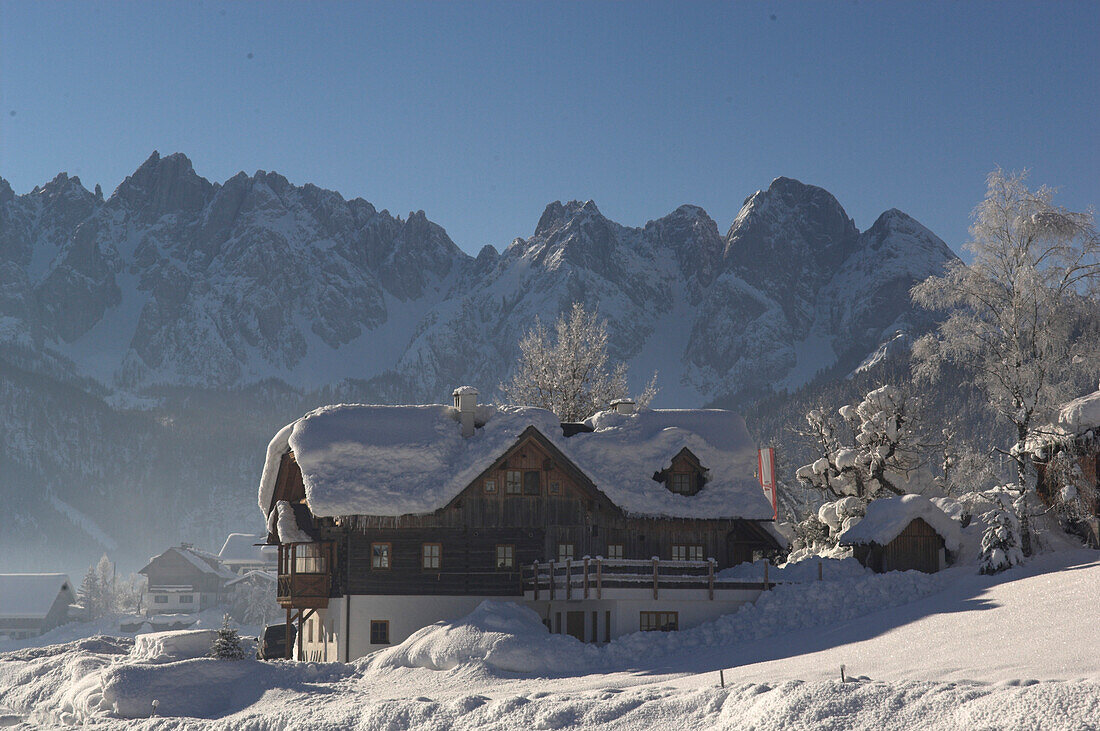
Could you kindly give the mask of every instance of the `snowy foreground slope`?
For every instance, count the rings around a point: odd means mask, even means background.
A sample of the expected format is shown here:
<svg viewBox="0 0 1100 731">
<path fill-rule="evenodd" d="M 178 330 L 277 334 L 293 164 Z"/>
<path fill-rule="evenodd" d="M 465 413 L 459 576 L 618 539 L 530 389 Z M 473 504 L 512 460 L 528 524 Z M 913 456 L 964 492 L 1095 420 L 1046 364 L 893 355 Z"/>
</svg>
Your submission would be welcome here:
<svg viewBox="0 0 1100 731">
<path fill-rule="evenodd" d="M 427 628 L 404 643 L 351 665 L 157 658 L 158 642 L 144 642 L 141 654 L 131 651 L 131 640 L 102 638 L 0 654 L 0 723 L 52 726 L 67 722 L 114 727 L 252 729 L 307 728 L 417 729 L 422 728 L 606 728 L 610 729 L 781 728 L 1096 728 L 1100 720 L 1100 629 L 1094 619 L 1100 585 L 1100 558 L 1095 551 L 1075 550 L 1049 554 L 995 577 L 980 577 L 966 566 L 933 576 L 911 573 L 876 576 L 837 566 L 832 580 L 780 587 L 761 602 L 707 626 L 680 633 L 633 635 L 599 648 L 546 634 L 526 609 L 510 604 L 484 605 L 461 622 Z M 159 718 L 147 719 L 153 698 L 159 700 Z M 848 682 L 840 682 L 840 664 L 846 665 Z M 719 687 L 718 670 L 725 670 L 726 688 Z"/>
</svg>

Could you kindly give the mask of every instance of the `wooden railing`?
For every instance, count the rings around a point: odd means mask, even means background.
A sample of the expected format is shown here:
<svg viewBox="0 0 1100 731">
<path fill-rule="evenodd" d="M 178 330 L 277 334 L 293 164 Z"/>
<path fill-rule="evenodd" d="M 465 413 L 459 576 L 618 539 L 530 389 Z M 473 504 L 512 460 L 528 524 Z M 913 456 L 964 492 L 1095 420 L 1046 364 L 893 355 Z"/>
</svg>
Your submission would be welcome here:
<svg viewBox="0 0 1100 731">
<path fill-rule="evenodd" d="M 654 600 L 659 598 L 661 590 L 707 589 L 709 599 L 714 599 L 715 589 L 767 590 L 775 586 L 765 578 L 762 582 L 717 578 L 717 561 L 711 559 L 694 561 L 610 559 L 586 558 L 556 562 L 534 562 L 522 572 L 523 592 L 531 592 L 534 600 L 602 599 L 604 588 L 651 588 Z"/>
<path fill-rule="evenodd" d="M 291 608 L 327 608 L 332 588 L 332 579 L 335 556 L 335 544 L 331 542 L 279 544 L 277 587 L 277 600 L 281 606 Z"/>
</svg>

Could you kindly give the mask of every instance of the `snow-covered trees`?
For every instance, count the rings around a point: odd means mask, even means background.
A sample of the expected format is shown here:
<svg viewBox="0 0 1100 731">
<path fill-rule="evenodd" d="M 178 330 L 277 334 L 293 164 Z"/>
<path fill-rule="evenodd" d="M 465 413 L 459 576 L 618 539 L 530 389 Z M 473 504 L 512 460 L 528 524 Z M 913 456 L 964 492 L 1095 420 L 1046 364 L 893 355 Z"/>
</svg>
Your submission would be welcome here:
<svg viewBox="0 0 1100 731">
<path fill-rule="evenodd" d="M 244 660 L 244 653 L 241 641 L 236 629 L 230 628 L 230 614 L 225 614 L 223 618 L 223 626 L 217 631 L 217 635 L 211 647 L 210 657 L 225 660 Z"/>
<path fill-rule="evenodd" d="M 1013 425 L 1017 441 L 1006 453 L 1015 461 L 1020 485 L 1026 485 L 1027 458 L 1024 446 L 1049 408 L 1070 396 L 1082 374 L 1094 374 L 1099 362 L 1097 300 L 1081 294 L 1100 280 L 1100 243 L 1091 214 L 1071 211 L 1053 204 L 1053 191 L 1045 186 L 1031 192 L 1025 185 L 1026 173 L 1013 174 L 997 169 L 988 176 L 988 194 L 975 210 L 970 242 L 964 247 L 973 255 L 973 263 L 952 262 L 943 276 L 932 277 L 912 288 L 912 298 L 918 305 L 949 314 L 936 331 L 919 339 L 913 350 L 916 376 L 935 381 L 946 363 L 961 367 L 986 394 L 992 407 Z"/>
<path fill-rule="evenodd" d="M 536 317 L 535 327 L 525 335 L 519 344 L 521 355 L 513 378 L 500 386 L 509 402 L 547 408 L 564 421 L 580 421 L 609 406 L 613 400 L 628 397 L 627 366 L 623 363 L 609 368 L 607 350 L 608 336 L 605 321 L 599 320 L 596 312 L 588 312 L 582 303 L 575 302 L 568 316 L 563 314 L 556 322 L 553 339 L 543 324 Z M 652 380 L 636 400 L 639 408 L 645 407 L 657 392 L 655 372 Z"/>
<path fill-rule="evenodd" d="M 84 608 L 86 619 L 93 620 L 115 612 L 136 612 L 140 603 L 142 588 L 141 579 L 133 574 L 125 580 L 120 580 L 116 577 L 114 566 L 107 555 L 103 555 L 95 566 L 90 567 L 83 578 L 79 594 L 81 603 Z"/>
<path fill-rule="evenodd" d="M 883 493 L 900 495 L 912 492 L 922 492 L 932 485 L 931 475 L 923 465 L 922 453 L 927 447 L 920 442 L 915 400 L 897 387 L 886 385 L 868 392 L 858 404 L 845 405 L 837 411 L 851 432 L 852 440 L 843 444 L 840 437 L 840 424 L 823 409 L 814 409 L 805 415 L 809 430 L 803 433 L 818 442 L 822 456 L 813 463 L 800 467 L 795 475 L 805 487 L 818 489 L 836 498 L 853 496 L 869 501 Z"/>
</svg>

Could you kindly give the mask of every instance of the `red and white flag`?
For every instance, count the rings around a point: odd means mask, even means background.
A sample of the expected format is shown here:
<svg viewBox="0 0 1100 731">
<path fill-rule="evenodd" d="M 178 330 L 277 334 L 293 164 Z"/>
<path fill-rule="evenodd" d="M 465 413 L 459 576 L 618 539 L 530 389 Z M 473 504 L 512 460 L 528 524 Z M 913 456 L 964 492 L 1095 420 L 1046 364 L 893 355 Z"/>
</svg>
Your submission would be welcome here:
<svg viewBox="0 0 1100 731">
<path fill-rule="evenodd" d="M 774 448 L 765 448 L 759 450 L 758 465 L 758 471 L 759 479 L 766 497 L 771 502 L 773 509 L 773 518 L 777 519 L 778 515 L 777 504 L 777 492 L 774 467 Z"/>
</svg>

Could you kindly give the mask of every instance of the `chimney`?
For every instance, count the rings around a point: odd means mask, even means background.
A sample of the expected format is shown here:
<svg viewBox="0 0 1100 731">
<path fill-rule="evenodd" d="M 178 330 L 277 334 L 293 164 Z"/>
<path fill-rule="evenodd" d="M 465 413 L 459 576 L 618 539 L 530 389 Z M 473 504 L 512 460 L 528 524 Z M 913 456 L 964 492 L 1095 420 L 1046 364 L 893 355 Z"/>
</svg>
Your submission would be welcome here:
<svg viewBox="0 0 1100 731">
<path fill-rule="evenodd" d="M 626 398 L 612 400 L 611 404 L 612 408 L 619 414 L 626 415 L 632 415 L 636 413 L 636 402 L 632 399 Z"/>
<path fill-rule="evenodd" d="M 458 410 L 462 437 L 468 437 L 473 436 L 475 429 L 475 416 L 477 405 L 478 390 L 471 386 L 462 386 L 455 389 L 452 394 L 454 399 L 454 408 Z"/>
</svg>

